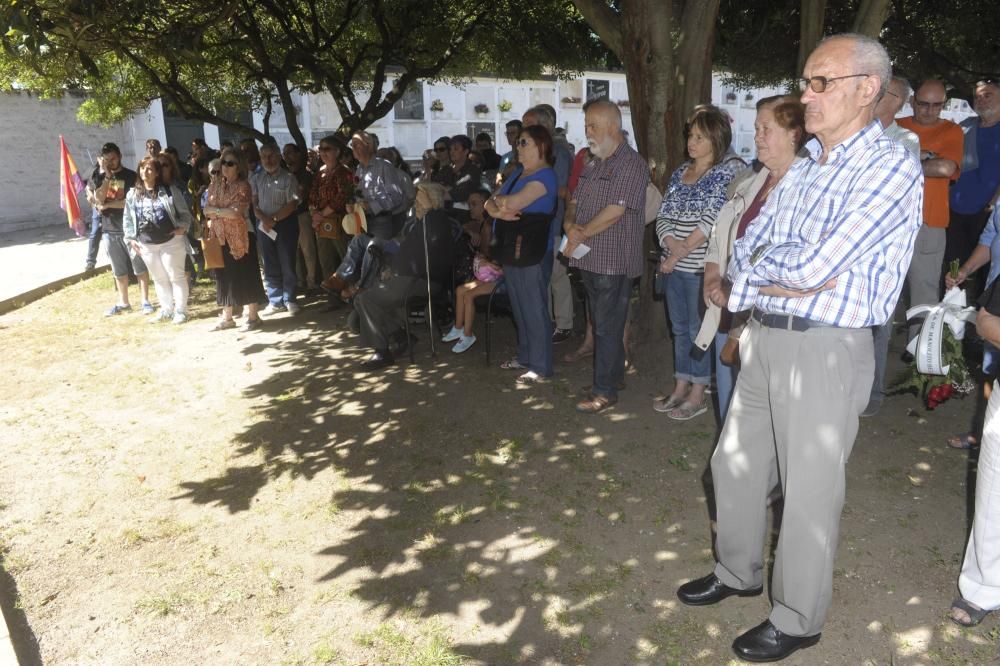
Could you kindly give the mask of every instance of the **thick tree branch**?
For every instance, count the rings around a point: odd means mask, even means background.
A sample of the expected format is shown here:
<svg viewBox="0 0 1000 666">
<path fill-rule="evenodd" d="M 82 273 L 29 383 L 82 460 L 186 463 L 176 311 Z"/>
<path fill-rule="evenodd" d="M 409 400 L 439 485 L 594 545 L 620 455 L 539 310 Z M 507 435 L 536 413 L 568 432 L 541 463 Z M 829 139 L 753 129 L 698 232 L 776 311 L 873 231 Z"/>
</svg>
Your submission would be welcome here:
<svg viewBox="0 0 1000 666">
<path fill-rule="evenodd" d="M 621 16 L 604 0 L 572 0 L 575 6 L 601 40 L 616 56 L 623 63 L 625 59 L 625 50 L 624 41 L 621 25 Z"/>
</svg>

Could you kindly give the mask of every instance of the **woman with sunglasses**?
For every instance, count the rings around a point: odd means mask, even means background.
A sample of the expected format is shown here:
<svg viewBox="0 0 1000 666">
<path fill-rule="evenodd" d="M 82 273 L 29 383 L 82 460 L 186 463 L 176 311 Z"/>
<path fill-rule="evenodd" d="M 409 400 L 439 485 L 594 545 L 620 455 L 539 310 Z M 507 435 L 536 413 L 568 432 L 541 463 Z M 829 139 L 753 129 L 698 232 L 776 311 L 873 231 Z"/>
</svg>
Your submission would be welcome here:
<svg viewBox="0 0 1000 666">
<path fill-rule="evenodd" d="M 188 282 L 184 272 L 184 264 L 188 248 L 185 234 L 191 223 L 190 210 L 179 188 L 162 180 L 162 161 L 147 155 L 139 164 L 139 177 L 134 188 L 127 193 L 124 207 L 123 226 L 124 237 L 134 250 L 140 253 L 152 277 L 160 305 L 159 313 L 152 321 L 159 322 L 171 320 L 177 325 L 187 321 Z"/>
<path fill-rule="evenodd" d="M 247 306 L 247 317 L 241 330 L 250 331 L 259 328 L 258 306 L 265 299 L 256 248 L 248 218 L 252 196 L 250 186 L 246 178 L 246 164 L 238 151 L 232 148 L 224 149 L 219 161 L 221 168 L 220 177 L 212 182 L 207 191 L 207 204 L 204 209 L 208 224 L 208 234 L 222 245 L 224 267 L 215 271 L 217 304 L 223 307 L 219 322 L 211 329 L 217 331 L 234 328 L 233 308 Z"/>
<path fill-rule="evenodd" d="M 339 135 L 330 135 L 320 140 L 319 153 L 322 165 L 311 183 L 309 198 L 309 207 L 313 228 L 317 234 L 317 249 L 322 276 L 331 276 L 347 253 L 348 238 L 342 227 L 342 221 L 346 213 L 346 205 L 355 187 L 354 175 L 343 163 L 345 158 L 351 154 L 346 143 Z"/>
<path fill-rule="evenodd" d="M 486 203 L 486 211 L 496 220 L 495 233 L 498 239 L 495 257 L 502 265 L 518 333 L 517 357 L 503 363 L 501 368 L 525 371 L 517 379 L 517 384 L 531 384 L 552 375 L 552 321 L 549 315 L 549 287 L 541 263 L 548 250 L 549 224 L 556 211 L 558 192 L 557 178 L 553 168 L 554 160 L 553 143 L 550 133 L 542 126 L 531 126 L 521 130 L 517 145 L 520 168 L 512 173 L 499 192 Z"/>
</svg>

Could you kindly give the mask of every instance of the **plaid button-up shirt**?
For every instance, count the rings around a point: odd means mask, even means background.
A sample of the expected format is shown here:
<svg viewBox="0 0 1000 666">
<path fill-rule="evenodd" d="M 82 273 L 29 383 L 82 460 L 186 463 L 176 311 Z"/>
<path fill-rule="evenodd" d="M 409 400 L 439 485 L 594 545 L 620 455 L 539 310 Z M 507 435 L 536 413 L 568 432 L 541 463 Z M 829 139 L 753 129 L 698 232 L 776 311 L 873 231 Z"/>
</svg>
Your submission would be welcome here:
<svg viewBox="0 0 1000 666">
<path fill-rule="evenodd" d="M 642 248 L 643 240 L 645 196 L 647 186 L 650 181 L 648 169 L 642 157 L 624 141 L 607 159 L 595 159 L 584 168 L 574 194 L 576 205 L 576 223 L 584 227 L 607 205 L 618 205 L 626 208 L 623 217 L 604 231 L 583 241 L 592 250 L 581 259 L 570 259 L 571 266 L 603 275 L 623 275 L 634 278 L 642 275 L 643 265 Z"/>
<path fill-rule="evenodd" d="M 811 158 L 793 163 L 744 237 L 736 242 L 728 276 L 733 285 L 728 309 L 735 313 L 754 307 L 763 312 L 796 315 L 833 326 L 856 328 L 880 325 L 887 321 L 895 307 L 912 255 L 915 237 L 922 222 L 923 176 L 920 164 L 901 144 L 886 137 L 877 119 L 842 143 L 831 148 L 826 163 L 818 163 L 823 149 L 815 138 L 807 146 Z M 771 284 L 795 290 L 816 290 L 835 277 L 836 287 L 808 297 L 789 298 L 760 295 L 759 288 Z"/>
</svg>

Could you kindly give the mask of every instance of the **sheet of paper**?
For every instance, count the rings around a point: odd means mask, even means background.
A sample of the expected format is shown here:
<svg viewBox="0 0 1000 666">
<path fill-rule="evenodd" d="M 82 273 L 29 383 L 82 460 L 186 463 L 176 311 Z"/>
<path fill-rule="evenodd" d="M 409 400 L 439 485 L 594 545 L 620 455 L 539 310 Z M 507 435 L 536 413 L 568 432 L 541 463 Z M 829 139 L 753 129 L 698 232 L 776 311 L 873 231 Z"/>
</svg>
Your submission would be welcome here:
<svg viewBox="0 0 1000 666">
<path fill-rule="evenodd" d="M 269 231 L 263 227 L 262 223 L 258 223 L 257 229 L 262 233 L 269 237 L 272 241 L 277 239 L 277 233 L 273 229 Z"/>
<path fill-rule="evenodd" d="M 591 248 L 584 244 L 579 244 L 574 250 L 571 257 L 575 259 L 581 259 L 589 252 Z M 559 250 L 563 255 L 569 239 L 564 235 L 559 246 Z"/>
</svg>

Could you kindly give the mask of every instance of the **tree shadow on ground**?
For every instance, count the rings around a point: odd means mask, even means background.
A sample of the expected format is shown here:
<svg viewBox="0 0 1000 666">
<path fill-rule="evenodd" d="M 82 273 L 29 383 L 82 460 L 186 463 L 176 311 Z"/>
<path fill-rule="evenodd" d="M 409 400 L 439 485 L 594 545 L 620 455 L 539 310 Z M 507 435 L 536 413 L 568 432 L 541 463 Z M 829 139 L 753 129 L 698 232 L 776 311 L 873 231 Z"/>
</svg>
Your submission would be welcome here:
<svg viewBox="0 0 1000 666">
<path fill-rule="evenodd" d="M 484 366 L 481 347 L 457 357 L 439 346 L 439 357 L 429 358 L 425 339 L 419 344 L 416 364 L 404 362 L 376 375 L 357 370 L 365 352 L 348 332 L 330 329 L 329 319 L 308 309 L 294 324 L 309 336 L 279 340 L 271 375 L 245 393 L 258 406 L 255 421 L 237 436 L 237 453 L 230 467 L 218 477 L 183 482 L 177 499 L 224 507 L 232 513 L 247 511 L 262 488 L 284 477 L 311 479 L 330 469 L 346 481 L 330 491 L 338 508 L 360 518 L 318 554 L 330 562 L 320 581 L 353 579 L 352 595 L 384 618 L 446 618 L 460 630 L 452 649 L 480 663 L 721 663 L 729 659 L 730 638 L 758 622 L 768 612 L 761 600 L 738 600 L 707 611 L 682 607 L 673 595 L 678 583 L 711 570 L 713 562 L 701 473 L 717 438 L 713 422 L 672 424 L 648 415 L 649 374 L 632 379 L 617 408 L 596 416 L 580 416 L 571 409 L 580 387 L 589 382 L 589 369 L 559 366 L 556 380 L 527 388 L 515 387 L 512 374 Z M 496 359 L 515 342 L 509 327 L 497 326 Z M 812 654 L 837 661 L 842 654 L 819 649 Z M 841 618 L 841 631 L 854 630 L 853 618 Z M 244 350 L 248 357 L 260 349 L 253 344 Z M 343 327 L 343 313 L 336 314 L 336 327 Z M 881 649 L 890 639 L 874 638 Z"/>
<path fill-rule="evenodd" d="M 176 499 L 221 506 L 234 513 L 248 510 L 262 487 L 286 475 L 311 479 L 332 468 L 347 481 L 332 497 L 342 510 L 364 516 L 352 526 L 345 539 L 320 551 L 331 563 L 321 581 L 364 573 L 353 594 L 389 616 L 416 611 L 421 616 L 473 614 L 477 635 L 462 636 L 454 650 L 486 663 L 588 660 L 599 654 L 632 655 L 641 643 L 651 657 L 674 639 L 664 622 L 677 606 L 672 591 L 687 573 L 677 563 L 706 557 L 702 543 L 687 543 L 684 521 L 687 494 L 697 494 L 696 472 L 712 433 L 690 429 L 664 443 L 649 435 L 653 425 L 641 420 L 627 407 L 583 418 L 572 409 L 579 387 L 589 382 L 589 368 L 561 370 L 559 379 L 531 387 L 515 387 L 513 374 L 485 367 L 480 346 L 459 357 L 440 347 L 438 359 L 429 358 L 424 329 L 415 365 L 403 362 L 378 375 L 358 371 L 357 362 L 365 355 L 348 332 L 326 330 L 327 322 L 310 315 L 295 324 L 309 329 L 308 339 L 280 341 L 271 376 L 245 393 L 259 408 L 253 423 L 237 436 L 238 449 L 229 469 L 217 477 L 183 482 Z M 513 329 L 496 325 L 495 358 L 514 347 Z M 635 387 L 635 402 L 648 403 Z"/>
</svg>

